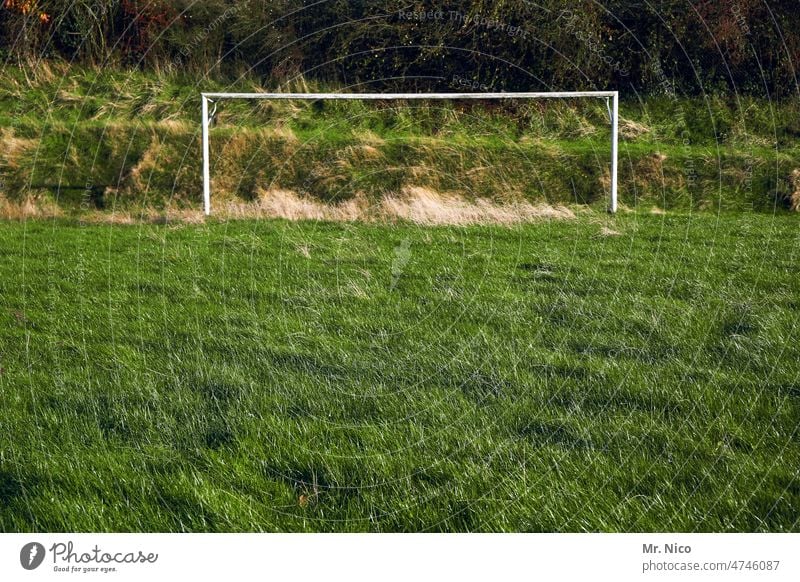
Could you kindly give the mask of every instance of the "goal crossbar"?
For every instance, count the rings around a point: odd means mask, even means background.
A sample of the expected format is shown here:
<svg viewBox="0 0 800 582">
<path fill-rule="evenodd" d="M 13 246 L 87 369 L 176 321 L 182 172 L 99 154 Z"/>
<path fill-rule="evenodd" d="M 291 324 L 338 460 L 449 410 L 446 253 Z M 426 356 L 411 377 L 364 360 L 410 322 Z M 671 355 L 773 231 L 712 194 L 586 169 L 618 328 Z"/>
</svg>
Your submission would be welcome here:
<svg viewBox="0 0 800 582">
<path fill-rule="evenodd" d="M 433 93 L 243 93 L 201 92 L 202 110 L 203 187 L 204 197 L 204 211 L 207 216 L 211 214 L 211 200 L 209 130 L 211 119 L 209 115 L 209 104 L 224 99 L 319 100 L 453 100 L 473 99 L 477 100 L 496 99 L 546 99 L 569 98 L 605 98 L 610 101 L 609 112 L 611 127 L 611 179 L 609 211 L 613 213 L 617 210 L 618 126 L 618 109 L 619 95 L 618 91 L 573 91 L 569 92 L 553 92 Z"/>
</svg>

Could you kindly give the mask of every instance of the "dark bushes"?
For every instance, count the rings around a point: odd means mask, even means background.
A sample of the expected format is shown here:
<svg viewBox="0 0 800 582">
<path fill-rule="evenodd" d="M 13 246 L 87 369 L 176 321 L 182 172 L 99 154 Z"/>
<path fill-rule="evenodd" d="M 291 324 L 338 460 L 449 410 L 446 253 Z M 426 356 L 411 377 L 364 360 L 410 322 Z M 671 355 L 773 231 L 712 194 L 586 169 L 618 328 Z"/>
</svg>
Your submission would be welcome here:
<svg viewBox="0 0 800 582">
<path fill-rule="evenodd" d="M 510 90 L 561 88 L 567 89 L 616 87 L 626 91 L 661 95 L 736 92 L 783 97 L 797 95 L 795 70 L 800 54 L 800 15 L 793 0 L 718 0 L 712 1 L 662 0 L 654 4 L 637 0 L 613 0 L 602 2 L 555 0 L 448 0 L 441 2 L 341 0 L 316 1 L 264 0 L 78 0 L 68 3 L 52 0 L 4 0 L 0 12 L 0 55 L 27 61 L 44 56 L 95 63 L 120 62 L 147 68 L 169 68 L 232 74 L 249 70 L 276 84 L 302 73 L 305 77 L 343 84 L 368 84 L 374 88 Z"/>
</svg>

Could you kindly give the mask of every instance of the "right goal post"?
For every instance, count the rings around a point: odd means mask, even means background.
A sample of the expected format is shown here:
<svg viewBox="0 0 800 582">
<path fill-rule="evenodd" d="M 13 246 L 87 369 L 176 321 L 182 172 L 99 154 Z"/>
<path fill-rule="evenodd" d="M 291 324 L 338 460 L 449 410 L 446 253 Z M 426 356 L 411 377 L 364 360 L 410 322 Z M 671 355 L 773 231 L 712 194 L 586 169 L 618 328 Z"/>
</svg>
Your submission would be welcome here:
<svg viewBox="0 0 800 582">
<path fill-rule="evenodd" d="M 218 101 L 225 99 L 303 100 L 459 100 L 466 99 L 485 100 L 508 99 L 560 99 L 583 98 L 603 98 L 607 101 L 611 127 L 611 149 L 609 211 L 614 214 L 617 210 L 618 144 L 618 117 L 619 95 L 618 91 L 574 91 L 570 92 L 519 92 L 455 93 L 243 93 L 205 92 L 201 93 L 202 107 L 202 147 L 204 214 L 211 215 L 211 192 L 209 132 L 211 120 L 209 113 L 209 104 L 214 104 L 215 110 Z"/>
</svg>

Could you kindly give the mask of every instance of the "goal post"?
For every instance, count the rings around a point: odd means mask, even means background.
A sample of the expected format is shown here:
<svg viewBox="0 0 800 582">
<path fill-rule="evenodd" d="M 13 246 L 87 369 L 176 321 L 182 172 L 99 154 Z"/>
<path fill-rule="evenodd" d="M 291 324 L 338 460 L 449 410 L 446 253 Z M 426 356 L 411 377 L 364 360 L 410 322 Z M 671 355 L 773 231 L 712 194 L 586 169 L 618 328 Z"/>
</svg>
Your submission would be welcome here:
<svg viewBox="0 0 800 582">
<path fill-rule="evenodd" d="M 466 93 L 247 93 L 205 92 L 201 93 L 202 109 L 202 142 L 204 215 L 211 215 L 211 192 L 209 130 L 213 114 L 209 115 L 209 105 L 214 104 L 216 111 L 216 102 L 225 99 L 299 100 L 456 100 L 471 99 L 476 100 L 603 98 L 607 100 L 611 129 L 611 149 L 609 211 L 614 214 L 617 210 L 618 144 L 618 117 L 619 91 L 573 91 L 571 92 L 506 92 Z"/>
</svg>

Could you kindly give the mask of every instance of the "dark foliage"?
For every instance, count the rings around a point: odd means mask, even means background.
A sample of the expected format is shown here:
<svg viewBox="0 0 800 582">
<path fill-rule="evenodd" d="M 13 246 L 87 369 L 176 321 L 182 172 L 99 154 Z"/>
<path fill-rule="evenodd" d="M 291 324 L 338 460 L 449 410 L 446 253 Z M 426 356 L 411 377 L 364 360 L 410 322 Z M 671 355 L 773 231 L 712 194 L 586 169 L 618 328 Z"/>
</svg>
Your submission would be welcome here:
<svg viewBox="0 0 800 582">
<path fill-rule="evenodd" d="M 176 68 L 234 75 L 250 69 L 273 85 L 300 76 L 347 85 L 367 84 L 374 88 L 504 90 L 619 88 L 628 92 L 669 95 L 737 92 L 770 97 L 797 96 L 796 64 L 800 55 L 800 13 L 794 0 L 445 0 L 437 3 L 402 0 L 75 0 L 4 0 L 0 12 L 0 53 L 7 62 L 34 61 L 40 57 L 165 68 Z"/>
</svg>

